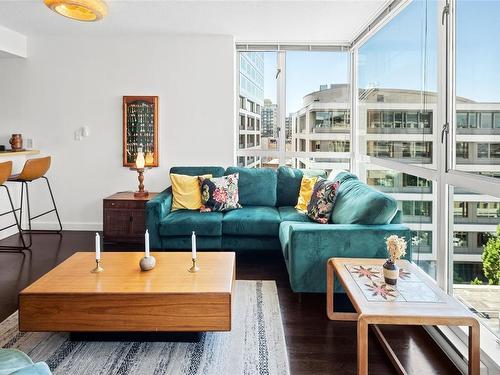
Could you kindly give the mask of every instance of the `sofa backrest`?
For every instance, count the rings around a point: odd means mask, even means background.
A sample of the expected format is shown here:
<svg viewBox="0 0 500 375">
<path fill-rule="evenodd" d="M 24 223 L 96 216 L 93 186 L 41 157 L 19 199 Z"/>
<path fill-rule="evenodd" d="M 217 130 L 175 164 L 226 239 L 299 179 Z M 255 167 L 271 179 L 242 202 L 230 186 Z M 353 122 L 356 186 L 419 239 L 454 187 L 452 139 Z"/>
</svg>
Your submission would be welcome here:
<svg viewBox="0 0 500 375">
<path fill-rule="evenodd" d="M 397 203 L 393 198 L 370 187 L 358 180 L 356 176 L 347 172 L 341 172 L 333 179 L 341 182 L 336 198 L 331 220 L 334 224 L 389 224 L 397 212 Z"/>
<path fill-rule="evenodd" d="M 238 184 L 239 202 L 242 206 L 276 206 L 277 174 L 276 170 L 268 168 L 254 168 L 232 167 L 228 167 L 224 174 L 227 175 L 235 173 L 239 173 L 239 180 Z"/>
<path fill-rule="evenodd" d="M 177 174 L 192 176 L 196 176 L 210 174 L 214 177 L 220 177 L 224 175 L 225 168 L 217 166 L 179 166 L 177 167 L 173 167 L 170 169 L 170 173 Z"/>
<path fill-rule="evenodd" d="M 326 173 L 324 170 L 304 169 L 298 169 L 282 166 L 277 169 L 277 201 L 276 206 L 295 206 L 297 203 L 300 191 L 301 181 L 303 176 L 311 177 L 320 176 L 326 179 Z"/>
</svg>

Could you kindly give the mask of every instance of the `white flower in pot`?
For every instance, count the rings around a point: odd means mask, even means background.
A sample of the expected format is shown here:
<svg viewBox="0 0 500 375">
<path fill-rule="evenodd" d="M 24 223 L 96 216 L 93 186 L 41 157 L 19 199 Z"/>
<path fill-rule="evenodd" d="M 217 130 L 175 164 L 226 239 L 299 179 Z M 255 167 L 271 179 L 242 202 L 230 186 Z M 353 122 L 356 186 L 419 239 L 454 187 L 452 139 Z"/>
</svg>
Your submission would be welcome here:
<svg viewBox="0 0 500 375">
<path fill-rule="evenodd" d="M 383 270 L 384 278 L 386 283 L 392 285 L 396 285 L 399 275 L 399 268 L 395 262 L 406 254 L 407 243 L 403 237 L 399 237 L 396 235 L 390 235 L 386 240 L 387 249 L 389 257 L 383 266 Z"/>
</svg>

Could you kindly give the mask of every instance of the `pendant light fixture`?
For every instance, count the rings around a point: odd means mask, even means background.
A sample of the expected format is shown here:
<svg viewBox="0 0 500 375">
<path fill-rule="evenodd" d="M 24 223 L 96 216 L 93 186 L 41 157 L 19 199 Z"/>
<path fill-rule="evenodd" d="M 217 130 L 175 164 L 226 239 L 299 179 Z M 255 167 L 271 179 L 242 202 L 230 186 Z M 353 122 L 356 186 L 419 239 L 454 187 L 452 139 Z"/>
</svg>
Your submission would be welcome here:
<svg viewBox="0 0 500 375">
<path fill-rule="evenodd" d="M 45 5 L 55 12 L 63 16 L 76 20 L 89 22 L 98 21 L 105 17 L 108 9 L 106 3 L 102 0 L 44 0 Z"/>
</svg>

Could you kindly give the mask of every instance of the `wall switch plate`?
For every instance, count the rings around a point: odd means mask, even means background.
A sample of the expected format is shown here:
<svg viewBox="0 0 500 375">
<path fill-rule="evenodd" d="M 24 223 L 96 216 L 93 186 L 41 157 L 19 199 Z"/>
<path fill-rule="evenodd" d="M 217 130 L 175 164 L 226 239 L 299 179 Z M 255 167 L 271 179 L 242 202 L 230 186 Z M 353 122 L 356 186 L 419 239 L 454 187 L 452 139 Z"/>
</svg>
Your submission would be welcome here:
<svg viewBox="0 0 500 375">
<path fill-rule="evenodd" d="M 28 149 L 34 149 L 34 142 L 33 138 L 28 138 L 26 139 L 25 140 L 25 148 Z"/>
</svg>

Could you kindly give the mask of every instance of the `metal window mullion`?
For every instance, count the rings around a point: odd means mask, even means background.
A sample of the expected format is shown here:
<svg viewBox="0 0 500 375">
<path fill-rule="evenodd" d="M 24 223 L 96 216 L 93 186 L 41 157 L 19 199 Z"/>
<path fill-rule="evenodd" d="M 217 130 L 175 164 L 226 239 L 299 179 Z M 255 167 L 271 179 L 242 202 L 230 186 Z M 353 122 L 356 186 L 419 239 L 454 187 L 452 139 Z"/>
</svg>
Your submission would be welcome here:
<svg viewBox="0 0 500 375">
<path fill-rule="evenodd" d="M 351 134 L 351 155 L 352 153 L 351 162 L 351 172 L 359 176 L 360 168 L 360 162 L 359 158 L 360 152 L 360 148 L 358 112 L 358 92 L 357 77 L 358 71 L 357 67 L 358 57 L 358 48 L 353 48 L 350 52 L 350 77 L 351 81 L 350 98 L 351 107 L 350 112 Z"/>
<path fill-rule="evenodd" d="M 410 4 L 413 0 L 393 0 L 392 2 L 379 12 L 379 13 L 372 22 L 365 27 L 353 40 L 351 44 L 351 48 L 359 48 L 365 43 L 381 29 L 401 12 L 406 6 Z"/>
<path fill-rule="evenodd" d="M 434 150 L 437 168 L 437 178 L 436 182 L 437 198 L 434 204 L 437 211 L 436 220 L 436 236 L 435 247 L 437 258 L 437 263 L 436 280 L 439 286 L 445 291 L 449 291 L 450 285 L 450 281 L 452 250 L 450 247 L 450 238 L 453 232 L 453 221 L 450 222 L 450 212 L 452 212 L 450 205 L 453 195 L 451 190 L 446 180 L 446 171 L 448 160 L 447 152 L 449 148 L 447 143 L 450 137 L 446 135 L 445 143 L 441 143 L 441 139 L 436 139 L 436 146 Z M 449 123 L 449 95 L 448 86 L 449 82 L 448 71 L 448 52 L 447 48 L 448 28 L 448 21 L 443 26 L 441 23 L 441 12 L 447 4 L 447 0 L 439 0 L 437 5 L 439 10 L 435 20 L 438 24 L 438 48 L 437 61 L 438 65 L 437 100 L 437 120 L 433 130 L 437 134 L 441 134 L 442 128 L 445 124 Z M 448 20 L 449 15 L 445 16 Z"/>
<path fill-rule="evenodd" d="M 286 153 L 286 51 L 279 51 L 277 54 L 277 61 L 278 69 L 280 69 L 280 73 L 277 80 L 277 100 L 278 106 L 277 110 L 278 126 L 280 128 L 278 141 L 279 143 L 279 165 L 285 165 L 286 157 L 285 153 Z"/>
<path fill-rule="evenodd" d="M 446 155 L 447 165 L 444 175 L 444 183 L 446 187 L 448 196 L 447 205 L 447 254 L 448 268 L 447 289 L 445 289 L 448 293 L 453 294 L 453 273 L 454 265 L 453 261 L 454 255 L 453 237 L 454 231 L 454 185 L 450 184 L 449 173 L 456 167 L 456 132 L 455 109 L 456 108 L 455 91 L 456 82 L 455 71 L 455 0 L 445 0 L 445 5 L 448 6 L 448 11 L 445 30 L 446 34 L 446 65 L 446 91 L 447 95 L 446 100 L 447 115 L 447 120 L 449 132 L 447 139 Z"/>
<path fill-rule="evenodd" d="M 239 137 L 240 131 L 239 127 L 240 117 L 240 78 L 240 52 L 235 50 L 234 61 L 235 72 L 234 75 L 235 82 L 234 86 L 235 94 L 235 102 L 234 113 L 235 121 L 233 127 L 233 142 L 233 161 L 234 165 L 238 165 L 238 157 L 237 153 L 239 150 Z"/>
</svg>

